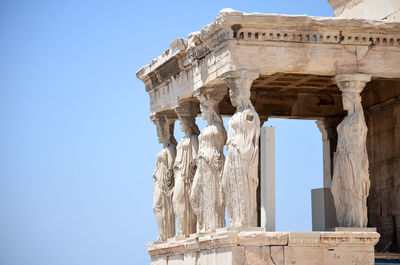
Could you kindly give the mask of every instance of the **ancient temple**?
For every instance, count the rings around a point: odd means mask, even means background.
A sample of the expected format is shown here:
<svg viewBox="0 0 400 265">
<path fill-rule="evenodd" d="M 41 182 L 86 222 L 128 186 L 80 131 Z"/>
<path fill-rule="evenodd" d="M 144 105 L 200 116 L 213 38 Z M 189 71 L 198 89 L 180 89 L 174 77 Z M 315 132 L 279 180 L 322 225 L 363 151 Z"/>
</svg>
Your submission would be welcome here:
<svg viewBox="0 0 400 265">
<path fill-rule="evenodd" d="M 214 20 L 199 31 L 189 34 L 188 39 L 176 39 L 164 53 L 139 70 L 136 76 L 143 81 L 150 98 L 151 117 L 157 128 L 159 142 L 164 145 L 158 155 L 154 177 L 154 208 L 159 230 L 159 241 L 149 244 L 148 250 L 154 264 L 373 264 L 375 251 L 400 252 L 400 2 L 391 0 L 382 0 L 379 9 L 375 0 L 329 0 L 337 18 L 283 15 L 249 14 L 224 8 Z M 315 119 L 324 136 L 324 184 L 333 196 L 338 226 L 330 231 L 298 232 L 267 232 L 258 227 L 257 190 L 259 179 L 259 147 L 260 127 L 270 117 L 298 119 Z M 179 123 L 185 136 L 178 144 L 173 135 L 174 125 Z M 206 128 L 200 133 L 194 121 L 198 114 L 208 122 Z M 225 227 L 225 207 L 233 227 Z M 231 117 L 226 129 L 223 125 L 221 116 Z M 175 232 L 175 219 L 179 228 Z M 228 153 L 223 153 L 224 144 Z"/>
</svg>

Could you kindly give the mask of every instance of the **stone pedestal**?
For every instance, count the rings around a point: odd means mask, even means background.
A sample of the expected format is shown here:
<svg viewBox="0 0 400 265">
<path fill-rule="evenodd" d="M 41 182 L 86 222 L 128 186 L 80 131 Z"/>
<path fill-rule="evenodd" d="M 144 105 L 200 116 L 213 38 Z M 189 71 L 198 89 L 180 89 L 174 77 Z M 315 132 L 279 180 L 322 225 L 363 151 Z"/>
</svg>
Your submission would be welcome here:
<svg viewBox="0 0 400 265">
<path fill-rule="evenodd" d="M 336 213 L 333 198 L 331 193 L 330 188 L 321 188 L 317 189 L 312 189 L 311 193 L 312 209 L 312 231 L 325 231 L 330 228 L 338 226 L 336 218 Z"/>
<path fill-rule="evenodd" d="M 266 232 L 258 230 L 240 231 L 230 228 L 224 228 L 212 233 L 200 235 L 194 234 L 189 238 L 178 240 L 174 239 L 161 243 L 149 243 L 148 248 L 152 265 L 251 265 L 263 264 L 288 265 L 294 264 L 298 265 L 345 264 L 353 264 L 374 265 L 374 245 L 378 242 L 380 235 L 375 232 L 354 232 L 350 231 L 336 232 Z"/>
</svg>

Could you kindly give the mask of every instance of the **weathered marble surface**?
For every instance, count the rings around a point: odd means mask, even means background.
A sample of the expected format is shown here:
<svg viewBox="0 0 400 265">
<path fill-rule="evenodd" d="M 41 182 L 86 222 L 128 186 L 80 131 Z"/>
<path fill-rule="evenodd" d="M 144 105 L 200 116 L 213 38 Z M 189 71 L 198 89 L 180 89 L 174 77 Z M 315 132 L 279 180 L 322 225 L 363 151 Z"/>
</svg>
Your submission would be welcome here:
<svg viewBox="0 0 400 265">
<path fill-rule="evenodd" d="M 223 192 L 227 207 L 229 218 L 233 227 L 253 227 L 257 226 L 257 203 L 256 198 L 258 182 L 259 143 L 260 129 L 260 120 L 250 100 L 250 88 L 253 81 L 258 77 L 258 73 L 246 70 L 227 72 L 224 79 L 228 86 L 232 105 L 238 108 L 228 124 L 227 157 L 223 172 L 222 183 Z"/>
<path fill-rule="evenodd" d="M 177 146 L 177 155 L 175 160 L 174 169 L 175 186 L 173 192 L 173 206 L 178 225 L 177 236 L 185 236 L 187 237 L 191 234 L 196 232 L 196 217 L 190 203 L 190 193 L 196 168 L 196 161 L 198 149 L 198 136 L 200 132 L 195 122 L 195 119 L 197 112 L 193 103 L 187 102 L 188 103 L 183 103 L 176 107 L 175 110 L 178 116 L 181 130 L 185 133 L 185 135 Z"/>
<path fill-rule="evenodd" d="M 360 93 L 368 81 L 370 81 L 370 76 L 358 74 L 352 75 L 339 75 L 335 77 L 335 82 L 342 91 L 343 107 L 349 113 L 337 127 L 338 135 L 338 140 L 337 147 L 334 158 L 334 168 L 331 189 L 335 204 L 337 219 L 340 226 L 349 227 L 366 227 L 368 222 L 367 209 L 366 201 L 369 193 L 370 184 L 368 168 L 369 167 L 367 149 L 366 150 L 367 127 L 365 122 Z"/>
<path fill-rule="evenodd" d="M 224 228 L 205 235 L 194 235 L 190 238 L 179 240 L 171 240 L 165 243 L 148 243 L 148 251 L 151 257 L 152 265 L 160 264 L 167 265 L 212 265 L 256 265 L 287 265 L 291 264 L 302 265 L 340 264 L 359 265 L 374 265 L 374 245 L 379 241 L 379 234 L 375 232 L 277 232 L 251 231 L 240 231 L 229 228 Z"/>
<path fill-rule="evenodd" d="M 328 0 L 333 9 L 335 16 L 342 18 L 352 18 L 376 20 L 393 21 L 400 22 L 400 1 L 396 0 Z"/>
<path fill-rule="evenodd" d="M 170 113 L 178 101 L 192 98 L 197 90 L 204 87 L 225 85 L 224 77 L 233 70 L 242 69 L 255 69 L 260 75 L 253 84 L 252 93 L 254 106 L 261 117 L 278 116 L 297 118 L 323 118 L 342 117 L 344 113 L 341 107 L 340 94 L 337 88 L 325 82 L 339 73 L 363 73 L 373 76 L 374 81 L 386 83 L 400 78 L 398 67 L 400 59 L 400 23 L 391 23 L 371 20 L 261 14 L 248 14 L 224 8 L 214 21 L 199 31 L 190 34 L 188 40 L 178 39 L 171 43 L 169 49 L 137 72 L 137 77 L 144 82 L 150 97 L 151 112 Z M 373 167 L 375 177 L 378 181 L 377 189 L 372 188 L 374 201 L 368 203 L 377 218 L 376 223 L 381 224 L 383 232 L 399 230 L 399 194 L 395 191 L 397 186 L 398 148 L 392 151 L 391 147 L 395 141 L 391 141 L 388 132 L 381 132 L 383 140 L 376 138 L 377 146 L 369 155 L 379 157 Z M 355 185 L 356 192 L 349 199 L 359 203 L 351 209 L 345 205 L 345 212 L 353 212 L 348 219 L 356 219 L 363 227 L 366 223 L 365 218 L 365 200 L 368 183 L 362 179 L 362 185 Z M 220 104 L 221 114 L 231 116 L 235 110 L 228 99 L 224 98 Z M 378 89 L 379 93 L 373 95 L 379 102 L 387 107 L 395 98 L 382 98 L 380 93 L 389 89 Z M 343 158 L 346 152 L 338 151 L 337 164 L 347 165 Z M 341 129 L 343 136 L 352 122 L 350 116 Z M 374 127 L 386 126 L 384 120 L 377 116 Z M 342 165 L 338 172 L 349 172 Z M 246 207 L 253 204 L 253 198 L 249 199 Z M 394 240 L 394 232 L 390 232 L 391 237 L 388 242 Z M 240 169 L 241 165 L 234 164 L 230 167 Z M 363 160 L 362 155 L 347 160 L 358 159 Z M 336 146 L 332 140 L 329 147 Z M 238 131 L 243 132 L 242 128 L 238 125 Z M 375 110 L 378 105 L 370 108 Z M 255 185 L 249 185 L 249 190 Z M 384 155 L 388 160 L 383 161 Z M 395 90 L 397 86 L 389 88 Z M 359 127 L 360 133 L 364 130 Z M 350 223 L 354 221 L 344 221 Z"/>
<path fill-rule="evenodd" d="M 153 210 L 155 214 L 159 232 L 158 241 L 165 241 L 175 235 L 175 218 L 173 210 L 172 197 L 174 185 L 173 167 L 176 155 L 176 147 L 177 143 L 173 135 L 174 125 L 174 120 L 170 120 L 164 115 L 157 114 L 150 117 L 157 127 L 157 133 L 159 141 L 163 145 L 163 149 L 158 153 L 156 161 L 156 167 L 153 174 L 154 182 Z"/>
<path fill-rule="evenodd" d="M 369 74 L 374 77 L 393 78 L 400 78 L 400 73 L 397 66 L 400 59 L 400 23 L 391 23 L 380 21 L 357 19 L 347 19 L 301 16 L 278 15 L 257 13 L 251 14 L 241 12 L 230 9 L 223 9 L 214 21 L 204 27 L 199 31 L 190 34 L 187 40 L 179 39 L 170 44 L 170 48 L 138 71 L 136 76 L 145 83 L 150 99 L 151 111 L 158 112 L 169 109 L 176 104 L 177 98 L 184 98 L 191 97 L 196 89 L 205 86 L 218 83 L 222 83 L 221 76 L 228 71 L 245 68 L 258 70 L 261 76 L 268 76 L 278 73 L 292 73 L 308 75 L 333 76 L 339 73 L 355 73 L 360 72 Z M 321 92 L 330 92 L 330 88 L 322 88 Z M 276 80 L 270 80 L 273 87 Z"/>
<path fill-rule="evenodd" d="M 225 226 L 225 205 L 221 191 L 221 179 L 225 158 L 223 152 L 223 148 L 226 141 L 226 132 L 221 117 L 219 113 L 218 104 L 226 92 L 226 89 L 208 88 L 203 88 L 196 93 L 196 97 L 199 99 L 202 117 L 207 121 L 207 125 L 201 133 L 199 137 L 199 149 L 197 159 L 197 170 L 195 174 L 190 198 L 191 204 L 196 214 L 198 223 L 199 232 L 207 232 Z"/>
<path fill-rule="evenodd" d="M 371 184 L 370 193 L 368 197 L 368 225 L 376 227 L 381 236 L 379 243 L 375 246 L 379 252 L 386 248 L 390 252 L 400 252 L 400 144 L 400 82 L 393 82 L 373 81 L 368 86 L 368 90 L 364 89 L 362 101 L 365 111 L 368 129 L 367 146 L 370 167 L 369 168 Z M 399 242 L 397 245 L 390 242 Z"/>
</svg>

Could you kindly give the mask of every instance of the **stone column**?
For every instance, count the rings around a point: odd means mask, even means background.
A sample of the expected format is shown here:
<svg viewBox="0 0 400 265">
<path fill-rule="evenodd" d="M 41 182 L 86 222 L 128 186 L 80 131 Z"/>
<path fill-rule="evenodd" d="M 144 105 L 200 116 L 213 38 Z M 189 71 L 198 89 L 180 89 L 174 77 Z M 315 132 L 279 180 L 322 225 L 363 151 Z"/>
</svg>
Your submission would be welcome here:
<svg viewBox="0 0 400 265">
<path fill-rule="evenodd" d="M 367 83 L 371 80 L 370 76 L 362 74 L 344 74 L 335 76 L 334 81 L 342 92 L 343 108 L 349 112 L 337 128 L 338 136 L 338 141 L 336 151 L 334 157 L 333 176 L 331 189 L 335 204 L 337 220 L 340 226 L 345 227 L 366 227 L 368 222 L 366 201 L 369 193 L 370 184 L 368 168 L 368 156 L 366 146 L 367 130 L 367 126 L 365 122 L 360 93 Z"/>
<path fill-rule="evenodd" d="M 323 146 L 323 188 L 330 188 L 332 179 L 332 172 L 333 168 L 332 165 L 333 159 L 333 155 L 336 149 L 337 141 L 337 135 L 336 128 L 342 119 L 336 118 L 323 118 L 323 119 L 315 121 L 320 131 L 322 136 Z"/>
<path fill-rule="evenodd" d="M 275 128 L 271 126 L 272 127 L 265 127 L 261 128 L 260 147 L 260 171 L 261 175 L 259 188 L 261 186 L 261 198 L 260 202 L 259 202 L 261 206 L 259 211 L 261 218 L 260 226 L 264 228 L 265 231 L 275 231 L 276 228 L 275 223 Z"/>
<path fill-rule="evenodd" d="M 330 141 L 329 141 L 327 129 L 325 125 L 325 120 L 324 119 L 320 120 L 317 120 L 316 123 L 320 131 L 322 136 L 323 146 L 323 188 L 330 187 L 331 179 L 331 169 L 330 148 Z"/>
<path fill-rule="evenodd" d="M 167 116 L 162 114 L 153 114 L 150 118 L 157 127 L 157 133 L 159 142 L 163 144 L 163 148 L 157 156 L 155 172 L 153 173 L 154 183 L 153 208 L 158 226 L 159 235 L 156 241 L 165 241 L 169 238 L 174 237 L 175 233 L 175 218 L 173 209 L 172 198 L 174 184 L 173 167 L 176 155 L 176 147 L 177 143 L 174 137 L 174 124 L 175 120 L 167 118 Z"/>
<path fill-rule="evenodd" d="M 229 92 L 232 105 L 237 109 L 228 124 L 227 157 L 224 169 L 222 181 L 222 186 L 230 220 L 233 227 L 239 227 L 244 228 L 257 226 L 257 201 L 256 196 L 257 192 L 258 180 L 259 147 L 260 125 L 260 119 L 250 100 L 250 89 L 253 82 L 259 76 L 258 72 L 247 70 L 237 70 L 225 73 L 222 78 L 229 88 Z"/>
<path fill-rule="evenodd" d="M 256 197 L 257 205 L 257 225 L 258 227 L 262 227 L 262 221 L 261 221 L 263 213 L 262 212 L 262 208 L 261 206 L 262 202 L 261 185 L 258 185 L 257 188 L 257 193 Z M 261 183 L 262 179 L 261 167 L 262 165 L 262 155 L 260 155 L 259 158 L 258 171 L 258 175 L 259 183 Z M 268 118 L 264 116 L 265 117 L 259 117 L 260 119 L 260 129 L 262 130 L 264 123 L 268 121 Z M 262 141 L 261 143 L 261 134 L 260 132 L 259 149 L 259 150 L 263 150 L 261 148 Z M 253 100 L 253 94 L 251 99 Z"/>
<path fill-rule="evenodd" d="M 196 163 L 198 148 L 198 136 L 200 132 L 195 122 L 198 111 L 198 107 L 192 102 L 181 102 L 174 109 L 178 116 L 180 123 L 180 128 L 185 135 L 177 146 L 177 154 L 174 166 L 174 173 L 175 183 L 173 195 L 173 201 L 174 211 L 177 218 L 178 226 L 177 236 L 182 237 L 187 237 L 191 234 L 196 232 L 196 217 L 190 203 L 190 193 L 196 169 Z"/>
<path fill-rule="evenodd" d="M 323 147 L 323 188 L 312 189 L 311 193 L 312 201 L 312 227 L 313 231 L 324 231 L 330 228 L 336 227 L 338 226 L 336 218 L 336 214 L 333 197 L 330 189 L 332 178 L 332 168 L 333 154 L 336 149 L 337 137 L 336 128 L 339 122 L 339 118 L 322 118 L 324 119 L 317 120 L 316 123 L 322 135 Z"/>
<path fill-rule="evenodd" d="M 225 203 L 222 196 L 221 187 L 221 177 L 225 159 L 223 150 L 226 140 L 226 132 L 219 111 L 219 103 L 226 93 L 226 88 L 208 87 L 203 87 L 195 92 L 195 96 L 199 99 L 202 118 L 207 121 L 207 125 L 198 137 L 199 141 L 199 146 L 197 158 L 197 169 L 195 174 L 190 196 L 190 201 L 197 218 L 199 232 L 209 232 L 217 228 L 225 227 Z"/>
</svg>

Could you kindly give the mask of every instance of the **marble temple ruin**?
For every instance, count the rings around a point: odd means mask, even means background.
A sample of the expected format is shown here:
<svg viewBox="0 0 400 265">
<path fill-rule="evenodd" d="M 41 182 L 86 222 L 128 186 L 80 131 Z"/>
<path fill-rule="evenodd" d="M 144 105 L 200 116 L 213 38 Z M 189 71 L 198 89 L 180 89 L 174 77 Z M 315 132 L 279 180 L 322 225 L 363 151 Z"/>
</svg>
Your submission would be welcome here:
<svg viewBox="0 0 400 265">
<path fill-rule="evenodd" d="M 282 15 L 239 12 L 231 9 L 223 9 L 214 20 L 199 31 L 189 34 L 188 39 L 179 38 L 172 42 L 167 50 L 137 72 L 137 77 L 143 81 L 150 100 L 151 119 L 157 127 L 158 140 L 163 146 L 156 159 L 153 208 L 157 222 L 159 235 L 157 241 L 147 245 L 152 264 L 297 264 L 374 264 L 374 251 L 400 252 L 400 1 L 382 0 L 378 9 L 375 0 L 329 0 L 336 17 L 314 17 L 303 15 Z M 333 199 L 337 225 L 328 231 L 298 232 L 281 232 L 265 231 L 260 227 L 257 190 L 259 184 L 260 128 L 270 118 L 316 119 L 324 140 L 324 187 Z M 173 136 L 174 126 L 178 121 L 185 136 L 178 143 Z M 201 133 L 194 120 L 199 115 L 208 123 Z M 225 208 L 232 226 L 225 227 Z M 231 117 L 225 129 L 221 117 Z M 223 150 L 225 145 L 227 149 L 225 157 Z"/>
</svg>

